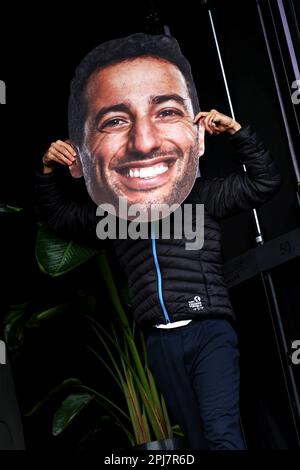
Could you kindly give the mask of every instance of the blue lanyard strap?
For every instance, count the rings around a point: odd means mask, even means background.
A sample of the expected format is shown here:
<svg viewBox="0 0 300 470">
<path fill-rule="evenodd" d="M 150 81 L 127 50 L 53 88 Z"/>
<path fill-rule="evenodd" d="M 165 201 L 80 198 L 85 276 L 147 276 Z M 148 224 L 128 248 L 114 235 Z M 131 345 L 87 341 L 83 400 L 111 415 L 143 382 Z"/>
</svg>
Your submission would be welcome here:
<svg viewBox="0 0 300 470">
<path fill-rule="evenodd" d="M 171 323 L 164 303 L 162 291 L 162 278 L 158 260 L 156 248 L 156 241 L 154 232 L 151 233 L 152 247 L 152 251 L 157 274 L 158 282 L 158 294 L 160 303 L 167 323 Z"/>
</svg>

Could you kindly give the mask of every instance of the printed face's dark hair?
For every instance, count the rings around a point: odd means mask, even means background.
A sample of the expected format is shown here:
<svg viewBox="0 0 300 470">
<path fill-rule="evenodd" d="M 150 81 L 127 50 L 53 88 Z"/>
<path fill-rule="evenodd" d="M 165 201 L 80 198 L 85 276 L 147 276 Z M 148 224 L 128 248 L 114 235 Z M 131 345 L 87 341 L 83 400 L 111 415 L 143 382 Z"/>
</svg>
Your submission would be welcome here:
<svg viewBox="0 0 300 470">
<path fill-rule="evenodd" d="M 77 145 L 81 146 L 83 140 L 84 126 L 86 115 L 86 104 L 84 98 L 84 93 L 87 82 L 92 73 L 99 69 L 109 65 L 144 56 L 150 56 L 163 59 L 177 66 L 185 78 L 192 104 L 194 113 L 198 113 L 200 109 L 196 90 L 192 75 L 190 64 L 181 52 L 179 45 L 175 38 L 164 35 L 152 35 L 141 33 L 137 33 L 127 37 L 112 40 L 99 45 L 86 55 L 77 68 L 75 75 L 71 83 L 68 112 L 69 132 L 69 136 Z"/>
</svg>

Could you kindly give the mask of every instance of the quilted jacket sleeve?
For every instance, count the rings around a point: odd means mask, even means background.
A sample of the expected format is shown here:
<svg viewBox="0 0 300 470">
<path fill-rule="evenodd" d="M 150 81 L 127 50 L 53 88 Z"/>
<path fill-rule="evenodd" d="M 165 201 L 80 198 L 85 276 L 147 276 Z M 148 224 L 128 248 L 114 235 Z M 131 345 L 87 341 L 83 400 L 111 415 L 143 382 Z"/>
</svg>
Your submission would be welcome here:
<svg viewBox="0 0 300 470">
<path fill-rule="evenodd" d="M 275 162 L 266 148 L 249 126 L 246 126 L 229 138 L 241 159 L 241 163 L 245 164 L 247 172 L 242 169 L 224 178 L 213 178 L 209 179 L 201 178 L 197 179 L 193 189 L 194 196 L 197 202 L 204 204 L 206 209 L 210 215 L 220 219 L 237 213 L 245 210 L 252 209 L 268 201 L 278 190 L 282 183 L 281 175 Z"/>
<path fill-rule="evenodd" d="M 57 231 L 64 236 L 88 242 L 94 242 L 98 241 L 96 234 L 96 227 L 97 223 L 96 210 L 97 206 L 90 198 L 87 192 L 83 194 L 81 201 L 73 200 L 72 198 L 64 187 L 63 182 L 58 172 L 54 171 L 53 173 L 47 174 L 37 173 L 35 187 L 36 200 L 40 215 L 49 227 Z"/>
</svg>

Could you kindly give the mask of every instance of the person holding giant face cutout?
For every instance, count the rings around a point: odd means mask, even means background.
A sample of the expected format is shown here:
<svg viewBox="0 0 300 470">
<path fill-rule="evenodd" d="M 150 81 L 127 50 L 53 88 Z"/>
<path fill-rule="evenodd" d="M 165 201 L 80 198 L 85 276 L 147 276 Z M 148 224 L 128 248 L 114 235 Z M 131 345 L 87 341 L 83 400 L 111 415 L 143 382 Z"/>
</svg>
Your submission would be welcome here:
<svg viewBox="0 0 300 470">
<path fill-rule="evenodd" d="M 43 156 L 44 170 L 38 175 L 36 188 L 41 212 L 51 227 L 71 236 L 94 235 L 97 223 L 96 205 L 106 202 L 116 207 L 119 198 L 126 198 L 129 205 L 139 203 L 147 213 L 151 205 L 168 204 L 205 204 L 204 246 L 200 249 L 186 250 L 186 238 L 176 239 L 172 233 L 168 239 L 122 239 L 113 241 L 117 256 L 127 276 L 133 314 L 138 325 L 147 332 L 147 347 L 149 366 L 170 410 L 181 427 L 191 449 L 245 449 L 239 423 L 239 354 L 237 337 L 232 324 L 234 315 L 223 277 L 219 219 L 242 210 L 247 210 L 266 202 L 280 188 L 281 178 L 275 162 L 249 126 L 243 127 L 233 119 L 215 110 L 201 112 L 189 64 L 182 54 L 176 40 L 167 36 L 153 36 L 140 33 L 103 44 L 91 51 L 79 66 L 72 84 L 69 105 L 69 141 L 55 141 Z M 204 153 L 204 133 L 227 135 L 247 168 L 247 173 L 238 171 L 225 178 L 196 178 L 199 157 Z M 74 178 L 83 175 L 90 200 L 79 205 L 71 201 L 57 178 L 55 168 L 57 164 L 68 165 Z"/>
</svg>

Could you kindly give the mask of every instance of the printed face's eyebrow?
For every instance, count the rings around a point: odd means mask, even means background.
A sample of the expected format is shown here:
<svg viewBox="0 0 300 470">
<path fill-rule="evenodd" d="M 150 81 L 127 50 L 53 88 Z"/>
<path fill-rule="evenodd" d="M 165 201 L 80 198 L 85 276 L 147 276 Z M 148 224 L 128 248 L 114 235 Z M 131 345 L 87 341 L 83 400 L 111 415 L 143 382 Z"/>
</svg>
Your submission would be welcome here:
<svg viewBox="0 0 300 470">
<path fill-rule="evenodd" d="M 177 94 L 166 94 L 164 95 L 152 96 L 150 99 L 150 104 L 160 104 L 169 101 L 174 101 L 178 103 L 183 106 L 186 112 L 188 112 L 187 106 L 186 103 L 187 100 Z"/>
<path fill-rule="evenodd" d="M 157 105 L 169 101 L 175 101 L 183 107 L 187 113 L 188 111 L 186 104 L 186 99 L 177 94 L 165 94 L 163 95 L 151 96 L 148 103 Z M 107 114 L 111 112 L 124 112 L 128 114 L 132 114 L 130 108 L 127 104 L 123 103 L 119 103 L 114 105 L 102 107 L 97 113 L 95 119 L 95 125 Z"/>
<path fill-rule="evenodd" d="M 102 107 L 97 113 L 95 119 L 95 124 L 97 124 L 101 118 L 102 118 L 107 114 L 111 112 L 124 112 L 129 114 L 130 112 L 129 106 L 124 103 L 117 103 L 119 104 L 114 104 L 116 105 Z"/>
</svg>

